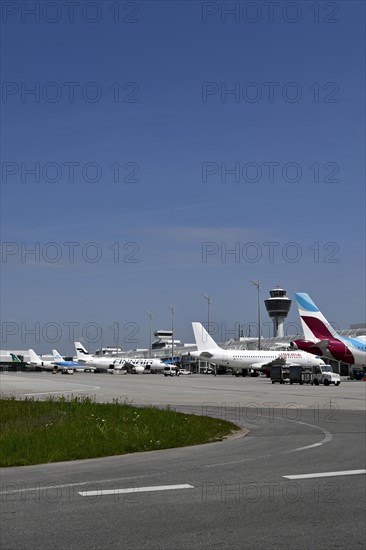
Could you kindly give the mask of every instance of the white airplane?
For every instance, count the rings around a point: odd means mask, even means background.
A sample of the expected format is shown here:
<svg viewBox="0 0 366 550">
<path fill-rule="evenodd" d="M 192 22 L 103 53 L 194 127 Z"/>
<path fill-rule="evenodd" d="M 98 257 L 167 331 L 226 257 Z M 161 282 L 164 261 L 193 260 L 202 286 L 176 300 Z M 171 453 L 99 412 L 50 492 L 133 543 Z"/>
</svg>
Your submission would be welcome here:
<svg viewBox="0 0 366 550">
<path fill-rule="evenodd" d="M 51 370 L 55 368 L 55 366 L 56 366 L 54 361 L 45 360 L 41 357 L 37 355 L 33 349 L 29 349 L 28 352 L 30 359 L 31 360 L 27 362 L 28 365 L 42 367 L 42 368 Z"/>
<path fill-rule="evenodd" d="M 84 347 L 80 342 L 74 342 L 77 356 L 77 360 L 79 364 L 89 367 L 94 367 L 95 369 L 102 370 L 111 371 L 114 369 L 114 365 L 116 358 L 112 356 L 105 356 L 99 357 L 91 355 Z"/>
<path fill-rule="evenodd" d="M 208 362 L 229 367 L 238 373 L 239 370 L 248 369 L 263 371 L 269 370 L 272 365 L 301 366 L 317 366 L 325 364 L 323 360 L 319 357 L 300 350 L 289 351 L 271 350 L 273 351 L 261 350 L 225 350 L 219 347 L 201 324 L 193 321 L 192 326 L 198 351 L 189 354 Z"/>
<path fill-rule="evenodd" d="M 163 371 L 167 365 L 162 361 L 158 359 L 154 358 L 121 358 L 116 360 L 114 364 L 116 369 L 130 369 L 137 374 L 141 374 L 152 370 L 157 371 Z"/>
<path fill-rule="evenodd" d="M 75 342 L 75 346 L 77 354 L 77 358 L 79 363 L 93 367 L 102 370 L 107 370 L 109 371 L 125 369 L 126 370 L 130 369 L 137 374 L 141 374 L 146 370 L 163 370 L 166 365 L 161 360 L 154 358 L 134 358 L 126 357 L 122 358 L 108 357 L 98 357 L 90 355 L 80 342 Z"/>
</svg>

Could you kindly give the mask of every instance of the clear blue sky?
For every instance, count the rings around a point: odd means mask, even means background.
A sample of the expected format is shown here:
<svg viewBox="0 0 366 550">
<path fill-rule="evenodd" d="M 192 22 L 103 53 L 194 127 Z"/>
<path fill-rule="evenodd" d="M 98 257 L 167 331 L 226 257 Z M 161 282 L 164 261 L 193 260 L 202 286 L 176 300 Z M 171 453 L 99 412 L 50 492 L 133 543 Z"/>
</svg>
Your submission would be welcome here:
<svg viewBox="0 0 366 550">
<path fill-rule="evenodd" d="M 5 2 L 2 7 L 2 243 L 2 349 L 35 347 L 42 354 L 57 346 L 61 352 L 73 353 L 68 327 L 74 323 L 75 334 L 93 349 L 99 346 L 93 324 L 103 326 L 103 343 L 111 345 L 116 341 L 113 323 L 120 322 L 120 342 L 124 348 L 149 346 L 147 310 L 152 312 L 154 329 L 171 327 L 169 304 L 174 306 L 176 335 L 184 341 L 193 341 L 191 321 L 207 319 L 207 303 L 201 294 L 211 293 L 211 320 L 228 328 L 257 321 L 256 290 L 248 280 L 260 279 L 263 300 L 274 285 L 284 285 L 291 299 L 295 291 L 308 292 L 329 320 L 343 328 L 365 320 L 365 3 L 356 1 L 274 3 L 254 2 L 84 2 L 77 5 L 57 2 Z M 297 311 L 293 305 L 288 321 L 298 323 Z M 237 5 L 236 13 L 224 13 L 231 7 Z M 269 322 L 263 306 L 263 320 Z"/>
</svg>

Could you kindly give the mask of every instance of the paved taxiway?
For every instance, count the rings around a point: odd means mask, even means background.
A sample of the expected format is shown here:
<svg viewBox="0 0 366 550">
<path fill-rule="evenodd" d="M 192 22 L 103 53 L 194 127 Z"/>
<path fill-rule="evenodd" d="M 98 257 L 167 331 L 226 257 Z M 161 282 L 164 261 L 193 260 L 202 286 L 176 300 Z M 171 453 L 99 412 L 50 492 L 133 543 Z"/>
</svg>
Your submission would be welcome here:
<svg viewBox="0 0 366 550">
<path fill-rule="evenodd" d="M 149 403 L 174 406 L 181 411 L 212 415 L 234 421 L 250 430 L 246 436 L 208 445 L 98 459 L 1 470 L 1 549 L 60 548 L 167 549 L 200 548 L 291 549 L 360 548 L 365 547 L 365 474 L 361 473 L 365 467 L 365 384 L 361 382 L 342 382 L 339 387 L 285 386 L 273 385 L 265 378 L 247 378 L 200 376 L 167 378 L 157 375 L 150 376 L 77 374 L 71 377 L 41 373 L 0 374 L 1 392 L 21 396 L 33 394 L 40 398 L 55 392 L 95 396 L 98 401 L 108 401 L 116 397 L 138 404 Z M 126 489 L 138 489 L 189 484 L 187 488 L 147 492 L 120 492 Z M 291 475 L 331 473 L 336 473 L 330 477 L 287 479 Z"/>
</svg>

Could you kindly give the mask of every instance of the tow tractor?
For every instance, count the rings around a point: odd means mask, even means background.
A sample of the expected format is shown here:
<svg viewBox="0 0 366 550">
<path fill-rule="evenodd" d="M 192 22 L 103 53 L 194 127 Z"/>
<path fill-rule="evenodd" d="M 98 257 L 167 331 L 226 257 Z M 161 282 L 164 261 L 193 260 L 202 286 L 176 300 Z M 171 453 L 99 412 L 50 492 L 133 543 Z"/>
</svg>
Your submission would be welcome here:
<svg viewBox="0 0 366 550">
<path fill-rule="evenodd" d="M 326 386 L 333 384 L 338 387 L 340 383 L 340 376 L 338 373 L 334 373 L 331 365 L 322 365 L 320 366 L 315 366 L 311 375 L 311 385 L 317 385 L 322 384 Z"/>
</svg>

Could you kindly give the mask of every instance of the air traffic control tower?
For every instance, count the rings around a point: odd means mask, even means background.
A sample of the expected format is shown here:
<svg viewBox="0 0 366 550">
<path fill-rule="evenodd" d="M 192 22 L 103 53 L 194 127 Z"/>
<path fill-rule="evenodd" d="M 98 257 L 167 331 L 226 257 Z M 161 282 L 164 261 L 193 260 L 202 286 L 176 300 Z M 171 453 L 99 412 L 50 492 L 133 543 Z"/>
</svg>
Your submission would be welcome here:
<svg viewBox="0 0 366 550">
<path fill-rule="evenodd" d="M 265 300 L 265 306 L 269 315 L 272 319 L 274 328 L 274 337 L 284 337 L 284 321 L 288 314 L 291 306 L 292 301 L 286 296 L 286 290 L 279 287 L 275 287 L 274 289 L 270 290 L 270 298 Z"/>
</svg>

